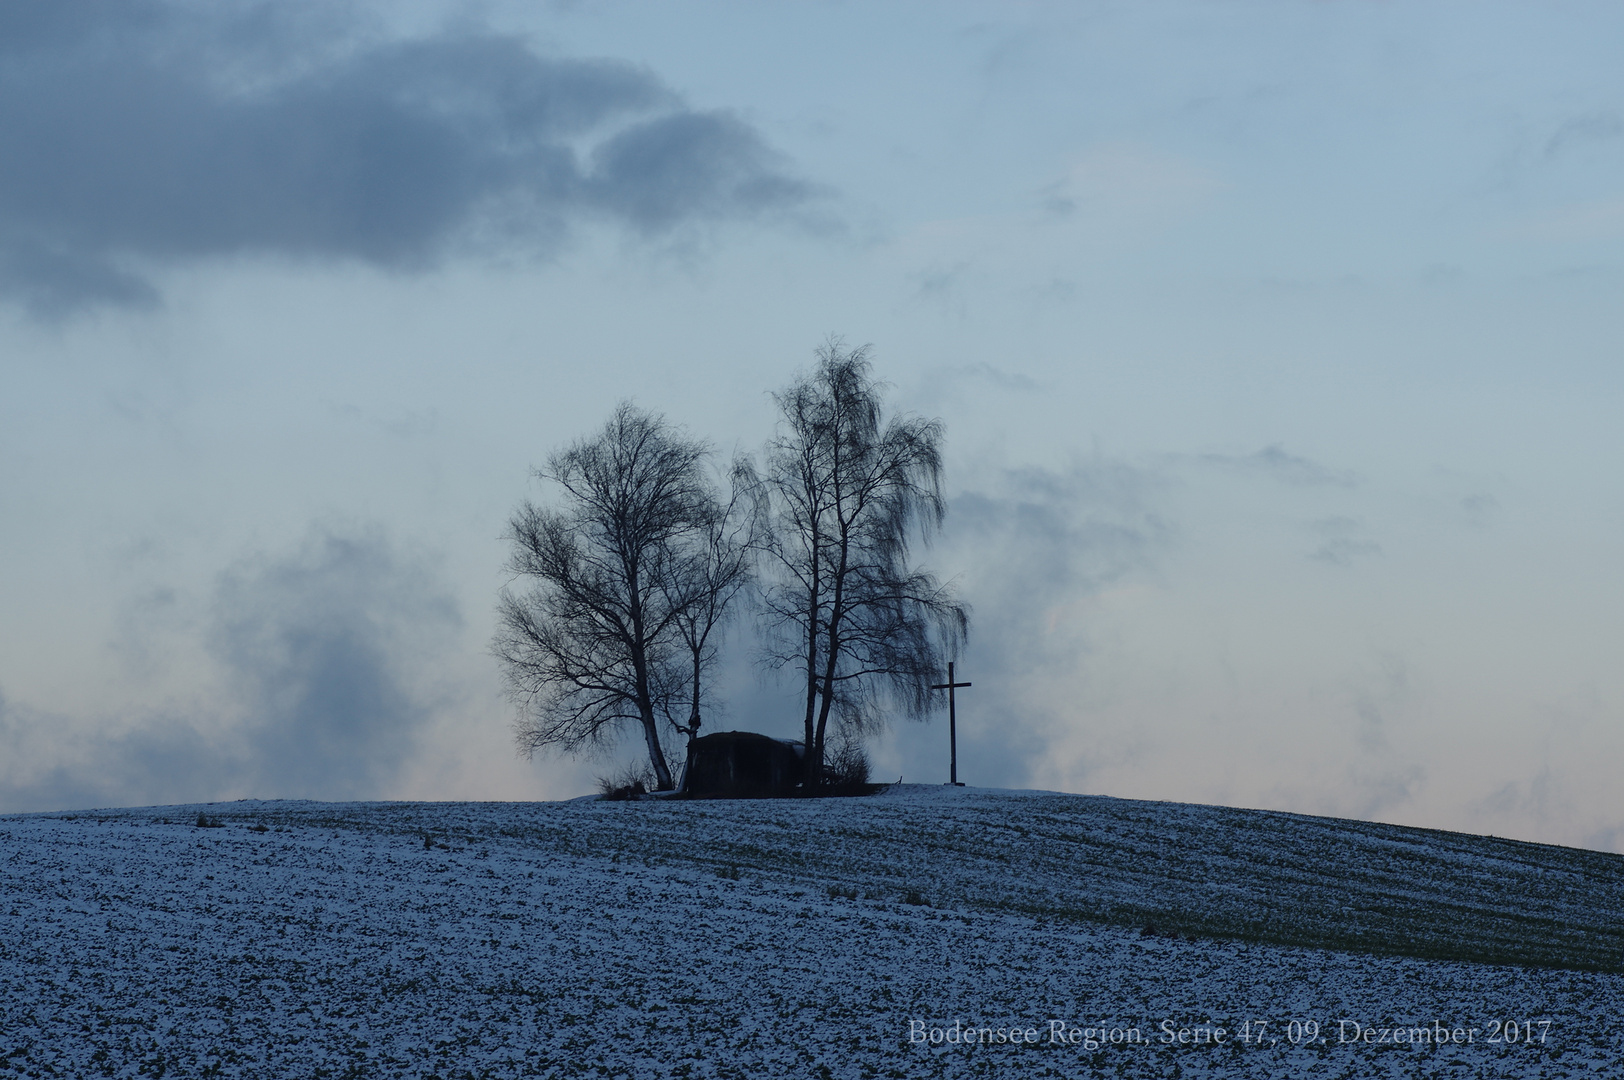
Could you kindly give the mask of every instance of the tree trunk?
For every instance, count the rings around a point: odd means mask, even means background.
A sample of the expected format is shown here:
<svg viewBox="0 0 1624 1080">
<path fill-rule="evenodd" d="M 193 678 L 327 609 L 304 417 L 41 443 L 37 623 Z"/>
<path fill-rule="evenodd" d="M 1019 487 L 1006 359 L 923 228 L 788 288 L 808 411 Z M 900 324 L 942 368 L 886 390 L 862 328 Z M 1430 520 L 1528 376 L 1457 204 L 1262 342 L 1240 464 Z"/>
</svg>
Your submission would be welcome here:
<svg viewBox="0 0 1624 1080">
<path fill-rule="evenodd" d="M 841 646 L 840 625 L 844 615 L 845 583 L 849 571 L 850 527 L 842 516 L 839 520 L 840 528 L 840 556 L 837 566 L 833 568 L 833 595 L 830 605 L 822 682 L 822 697 L 815 732 L 815 751 L 809 746 L 808 756 L 809 768 L 815 771 L 815 783 L 821 785 L 823 778 L 823 766 L 827 725 L 833 702 L 833 684 L 838 667 Z M 836 505 L 838 511 L 840 503 L 839 493 L 837 488 Z"/>
<path fill-rule="evenodd" d="M 673 789 L 674 785 L 669 769 L 664 758 L 658 735 L 657 725 L 652 710 L 640 706 L 645 737 L 652 766 L 656 775 L 657 790 L 668 791 Z"/>
<path fill-rule="evenodd" d="M 807 669 L 807 689 L 805 715 L 803 774 L 803 787 L 807 789 L 816 786 L 818 776 L 815 761 L 815 717 L 817 709 L 818 683 L 816 668 L 816 647 L 817 633 L 815 619 L 811 624 Z"/>
<path fill-rule="evenodd" d="M 816 751 L 808 753 L 812 768 L 816 770 L 817 782 L 821 784 L 823 777 L 823 766 L 827 725 L 832 706 L 834 677 L 838 658 L 838 640 L 831 629 L 827 649 L 827 658 L 823 680 L 822 697 L 815 731 Z"/>
<path fill-rule="evenodd" d="M 819 535 L 814 527 L 810 549 L 814 561 L 811 574 L 811 586 L 808 591 L 807 629 L 808 641 L 806 664 L 807 691 L 804 722 L 803 791 L 816 787 L 820 778 L 815 739 L 815 720 L 818 686 L 817 665 L 819 628 L 817 615 L 820 604 L 821 564 L 821 550 L 818 545 Z"/>
<path fill-rule="evenodd" d="M 700 695 L 701 691 L 702 663 L 703 642 L 699 648 L 693 650 L 693 686 L 691 708 L 687 731 L 689 748 L 698 736 L 698 731 L 701 725 Z"/>
</svg>

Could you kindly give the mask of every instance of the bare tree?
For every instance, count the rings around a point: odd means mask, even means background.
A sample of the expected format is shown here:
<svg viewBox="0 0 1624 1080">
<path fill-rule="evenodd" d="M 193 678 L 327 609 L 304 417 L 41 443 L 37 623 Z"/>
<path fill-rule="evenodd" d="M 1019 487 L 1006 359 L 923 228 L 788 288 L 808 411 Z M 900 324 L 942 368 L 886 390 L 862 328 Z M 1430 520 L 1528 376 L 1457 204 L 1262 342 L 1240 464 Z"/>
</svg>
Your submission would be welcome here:
<svg viewBox="0 0 1624 1080">
<path fill-rule="evenodd" d="M 515 728 L 520 748 L 527 756 L 552 746 L 571 752 L 607 745 L 628 725 L 640 728 L 659 789 L 670 790 L 673 781 L 660 741 L 658 719 L 669 714 L 671 693 L 682 684 L 682 622 L 693 594 L 678 584 L 693 558 L 690 549 L 710 530 L 716 513 L 714 496 L 700 469 L 708 447 L 673 428 L 661 417 L 622 403 L 601 432 L 554 454 L 537 476 L 557 484 L 563 496 L 558 510 L 525 503 L 511 520 L 511 572 L 534 583 L 522 595 L 504 589 L 499 602 L 499 628 L 493 645 L 521 714 Z"/>
<path fill-rule="evenodd" d="M 930 572 L 908 566 L 910 540 L 916 532 L 925 540 L 942 520 L 940 421 L 883 416 L 883 385 L 874 380 L 867 347 L 849 350 L 836 338 L 817 351 L 817 367 L 774 397 L 781 413 L 780 430 L 767 448 L 761 488 L 771 508 L 771 523 L 763 547 L 774 577 L 762 600 L 773 634 L 767 659 L 776 666 L 794 668 L 805 681 L 805 785 L 822 782 L 826 733 L 831 716 L 849 732 L 863 733 L 878 724 L 880 697 L 889 697 L 911 716 L 924 716 L 930 703 L 932 679 L 968 633 L 968 611 Z"/>
</svg>

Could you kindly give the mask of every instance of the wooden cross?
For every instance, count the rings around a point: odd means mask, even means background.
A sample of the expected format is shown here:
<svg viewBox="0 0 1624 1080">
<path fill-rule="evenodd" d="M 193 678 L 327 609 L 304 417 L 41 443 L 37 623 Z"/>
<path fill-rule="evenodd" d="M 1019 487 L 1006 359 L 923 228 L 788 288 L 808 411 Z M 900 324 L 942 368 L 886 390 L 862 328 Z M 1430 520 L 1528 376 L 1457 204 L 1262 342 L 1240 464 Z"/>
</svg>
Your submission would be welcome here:
<svg viewBox="0 0 1624 1080">
<path fill-rule="evenodd" d="M 956 709 L 955 688 L 972 686 L 970 682 L 955 682 L 954 663 L 948 662 L 948 679 L 947 683 L 931 685 L 930 689 L 935 690 L 947 689 L 949 696 L 950 728 L 950 785 L 955 786 L 964 786 L 957 781 L 956 764 Z"/>
</svg>

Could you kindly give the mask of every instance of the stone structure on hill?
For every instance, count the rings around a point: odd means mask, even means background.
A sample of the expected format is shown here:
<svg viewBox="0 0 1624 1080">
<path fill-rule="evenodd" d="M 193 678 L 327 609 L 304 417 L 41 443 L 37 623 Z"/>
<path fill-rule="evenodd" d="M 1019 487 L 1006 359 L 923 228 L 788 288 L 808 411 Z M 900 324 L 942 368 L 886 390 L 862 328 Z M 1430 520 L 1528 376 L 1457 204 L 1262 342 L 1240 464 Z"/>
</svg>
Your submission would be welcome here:
<svg viewBox="0 0 1624 1080">
<path fill-rule="evenodd" d="M 752 732 L 732 731 L 703 736 L 692 742 L 681 788 L 683 793 L 700 797 L 751 797 L 780 796 L 792 793 L 801 779 L 803 745 Z"/>
</svg>

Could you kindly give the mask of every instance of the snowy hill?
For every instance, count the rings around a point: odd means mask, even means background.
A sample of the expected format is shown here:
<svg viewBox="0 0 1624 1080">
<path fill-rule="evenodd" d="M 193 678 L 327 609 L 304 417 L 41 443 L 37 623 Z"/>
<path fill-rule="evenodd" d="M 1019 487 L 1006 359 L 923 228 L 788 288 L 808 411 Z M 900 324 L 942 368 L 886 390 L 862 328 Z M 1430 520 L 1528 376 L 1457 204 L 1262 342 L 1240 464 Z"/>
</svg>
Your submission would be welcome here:
<svg viewBox="0 0 1624 1080">
<path fill-rule="evenodd" d="M 0 1075 L 471 1076 L 1437 1076 L 1595 1076 L 1623 1063 L 1624 857 L 1502 840 L 1264 812 L 1055 794 L 905 786 L 868 799 L 538 804 L 344 804 L 265 802 L 0 817 Z"/>
</svg>

